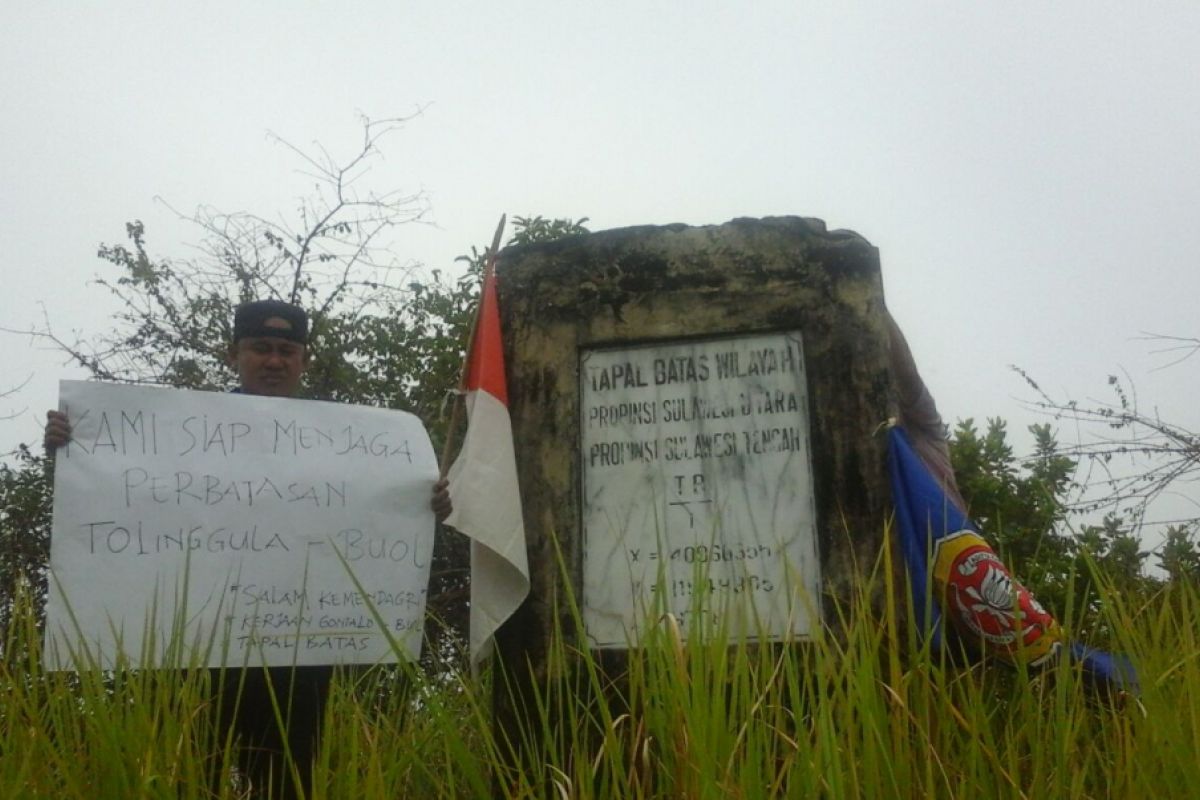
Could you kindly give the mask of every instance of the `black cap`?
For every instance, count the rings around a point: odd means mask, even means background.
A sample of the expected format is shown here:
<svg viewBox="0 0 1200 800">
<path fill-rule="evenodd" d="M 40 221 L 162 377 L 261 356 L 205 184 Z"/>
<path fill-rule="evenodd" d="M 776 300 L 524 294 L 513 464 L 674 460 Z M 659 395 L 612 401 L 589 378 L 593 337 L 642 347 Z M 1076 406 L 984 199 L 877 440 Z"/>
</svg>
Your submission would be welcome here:
<svg viewBox="0 0 1200 800">
<path fill-rule="evenodd" d="M 303 344 L 307 344 L 308 332 L 308 319 L 304 310 L 297 306 L 277 300 L 259 300 L 242 304 L 236 309 L 234 323 L 234 343 L 246 337 L 269 337 L 280 338 Z"/>
</svg>

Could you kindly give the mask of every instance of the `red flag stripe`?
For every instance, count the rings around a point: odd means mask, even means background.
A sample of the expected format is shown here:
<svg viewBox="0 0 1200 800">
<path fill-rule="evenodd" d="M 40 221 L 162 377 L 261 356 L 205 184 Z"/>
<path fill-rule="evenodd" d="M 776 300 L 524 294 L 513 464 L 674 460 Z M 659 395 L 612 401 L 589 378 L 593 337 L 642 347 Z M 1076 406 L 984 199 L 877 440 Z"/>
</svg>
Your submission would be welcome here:
<svg viewBox="0 0 1200 800">
<path fill-rule="evenodd" d="M 500 400 L 506 407 L 508 403 L 496 288 L 494 270 L 488 269 L 485 273 L 481 296 L 481 303 L 475 336 L 468 359 L 468 368 L 463 389 L 468 392 L 478 389 L 485 391 Z"/>
</svg>

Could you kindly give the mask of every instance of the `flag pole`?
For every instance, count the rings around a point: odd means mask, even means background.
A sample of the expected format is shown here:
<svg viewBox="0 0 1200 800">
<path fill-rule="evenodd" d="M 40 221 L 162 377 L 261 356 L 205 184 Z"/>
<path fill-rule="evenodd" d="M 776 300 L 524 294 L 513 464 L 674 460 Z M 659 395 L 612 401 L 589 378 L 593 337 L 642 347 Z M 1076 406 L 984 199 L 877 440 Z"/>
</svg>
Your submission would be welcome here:
<svg viewBox="0 0 1200 800">
<path fill-rule="evenodd" d="M 440 459 L 440 477 L 444 479 L 449 468 L 449 461 L 455 445 L 455 435 L 461 419 L 465 395 L 463 391 L 465 384 L 478 330 L 479 319 L 482 306 L 482 287 L 494 272 L 497 257 L 506 222 L 506 214 L 502 214 L 490 247 L 485 254 L 484 271 L 481 282 L 480 305 L 473 320 L 457 392 L 452 405 L 451 415 Z"/>
</svg>

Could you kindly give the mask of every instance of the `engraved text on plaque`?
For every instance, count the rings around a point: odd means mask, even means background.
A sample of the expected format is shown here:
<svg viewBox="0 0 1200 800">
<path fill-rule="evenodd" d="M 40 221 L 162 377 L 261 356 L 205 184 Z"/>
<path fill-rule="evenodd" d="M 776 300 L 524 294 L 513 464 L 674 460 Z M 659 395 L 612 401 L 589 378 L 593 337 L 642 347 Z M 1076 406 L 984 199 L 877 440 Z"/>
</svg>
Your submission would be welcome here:
<svg viewBox="0 0 1200 800">
<path fill-rule="evenodd" d="M 773 640 L 806 635 L 817 617 L 819 575 L 810 445 L 809 412 L 802 343 L 798 332 L 677 341 L 583 351 L 580 359 L 584 553 L 584 620 L 592 647 L 624 647 L 635 643 L 647 615 L 670 611 L 689 629 L 705 631 L 723 617 L 728 636 Z"/>
</svg>

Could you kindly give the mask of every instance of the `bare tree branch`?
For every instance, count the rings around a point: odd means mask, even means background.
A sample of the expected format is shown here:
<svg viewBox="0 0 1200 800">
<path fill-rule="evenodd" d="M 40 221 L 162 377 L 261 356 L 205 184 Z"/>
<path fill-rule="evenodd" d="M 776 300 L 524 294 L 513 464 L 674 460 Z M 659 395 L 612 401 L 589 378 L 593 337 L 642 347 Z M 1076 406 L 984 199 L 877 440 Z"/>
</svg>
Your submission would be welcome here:
<svg viewBox="0 0 1200 800">
<path fill-rule="evenodd" d="M 34 377 L 34 373 L 31 372 L 26 378 L 16 385 L 7 389 L 0 390 L 0 399 L 11 397 L 21 391 Z M 0 421 L 15 419 L 27 410 L 25 407 L 18 410 L 0 413 Z M 11 333 L 17 333 L 6 328 L 0 327 L 0 332 Z"/>
<path fill-rule="evenodd" d="M 1014 366 L 1015 370 L 1037 394 L 1038 399 L 1025 404 L 1028 408 L 1070 425 L 1075 432 L 1075 442 L 1063 444 L 1059 452 L 1085 466 L 1086 471 L 1079 482 L 1086 491 L 1073 505 L 1075 510 L 1086 512 L 1108 511 L 1123 516 L 1135 527 L 1149 524 L 1148 510 L 1160 497 L 1179 492 L 1191 500 L 1192 496 L 1179 490 L 1200 481 L 1200 435 L 1184 426 L 1161 418 L 1156 411 L 1143 411 L 1139 406 L 1135 384 L 1126 373 L 1123 378 L 1113 375 L 1107 379 L 1116 401 L 1108 402 L 1091 399 L 1082 402 L 1051 397 L 1023 370 Z M 1200 525 L 1200 512 L 1185 521 L 1189 525 Z"/>
<path fill-rule="evenodd" d="M 1155 367 L 1155 371 L 1174 366 L 1196 355 L 1200 350 L 1200 338 L 1179 337 L 1161 334 L 1142 332 L 1141 340 L 1167 343 L 1167 346 L 1150 351 L 1156 355 L 1170 353 L 1178 353 L 1182 351 L 1182 355 L 1172 356 L 1172 360 Z"/>
</svg>

